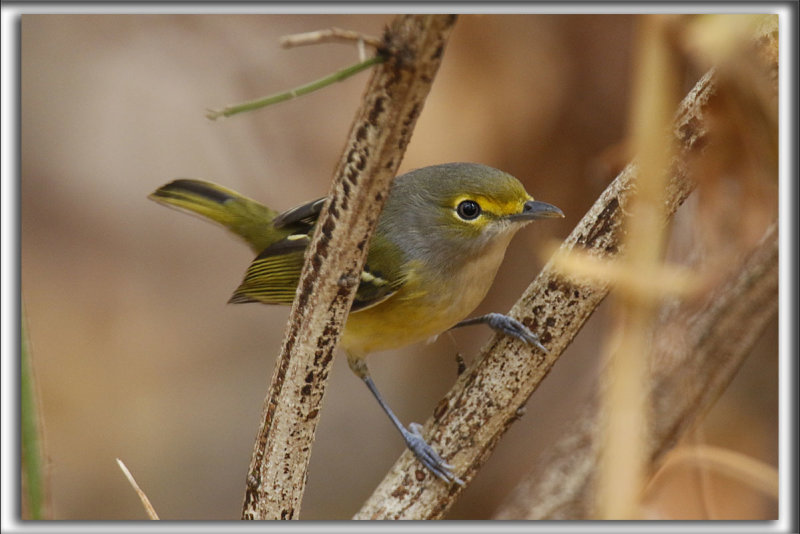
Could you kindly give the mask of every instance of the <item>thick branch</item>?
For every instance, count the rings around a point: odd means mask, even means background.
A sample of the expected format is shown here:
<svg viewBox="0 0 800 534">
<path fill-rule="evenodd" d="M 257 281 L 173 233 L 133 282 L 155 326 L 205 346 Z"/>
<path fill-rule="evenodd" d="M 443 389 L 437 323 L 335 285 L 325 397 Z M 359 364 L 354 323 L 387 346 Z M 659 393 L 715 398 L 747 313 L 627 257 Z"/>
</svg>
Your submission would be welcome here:
<svg viewBox="0 0 800 534">
<path fill-rule="evenodd" d="M 388 59 L 374 71 L 361 107 L 352 126 L 348 143 L 335 173 L 335 178 L 310 245 L 287 327 L 282 350 L 273 375 L 248 473 L 243 515 L 245 519 L 298 519 L 313 438 L 336 343 L 354 296 L 369 240 L 412 131 L 439 66 L 447 37 L 455 21 L 455 16 L 398 16 L 387 31 L 381 51 Z"/>
<path fill-rule="evenodd" d="M 673 312 L 656 330 L 654 359 L 649 382 L 653 410 L 646 441 L 649 474 L 653 474 L 664 455 L 692 425 L 700 417 L 709 409 L 731 380 L 767 323 L 778 311 L 778 234 L 776 223 L 768 229 L 759 245 L 729 279 L 710 292 L 696 311 L 679 315 Z M 592 489 L 599 457 L 601 436 L 600 405 L 595 399 L 560 440 L 515 490 L 506 504 L 497 515 L 496 519 L 586 519 L 592 515 Z"/>
</svg>

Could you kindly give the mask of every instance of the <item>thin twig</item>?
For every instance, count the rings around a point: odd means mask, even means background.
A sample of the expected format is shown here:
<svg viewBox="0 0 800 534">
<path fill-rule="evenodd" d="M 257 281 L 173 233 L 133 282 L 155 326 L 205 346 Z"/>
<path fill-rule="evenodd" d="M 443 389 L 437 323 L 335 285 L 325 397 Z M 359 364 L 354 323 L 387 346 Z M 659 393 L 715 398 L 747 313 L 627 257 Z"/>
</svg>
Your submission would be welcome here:
<svg viewBox="0 0 800 534">
<path fill-rule="evenodd" d="M 140 488 L 127 467 L 121 459 L 116 458 L 116 462 L 126 478 L 139 497 L 148 516 L 152 520 L 160 520 L 154 508 L 145 493 Z"/>
<path fill-rule="evenodd" d="M 207 110 L 206 117 L 211 120 L 215 120 L 221 117 L 228 117 L 240 113 L 259 109 L 304 95 L 323 88 L 336 82 L 344 80 L 362 71 L 385 61 L 385 57 L 377 55 L 335 72 L 329 75 L 293 89 L 261 98 L 229 106 L 218 110 Z"/>
<path fill-rule="evenodd" d="M 711 480 L 710 470 L 701 464 L 695 470 L 698 480 L 698 491 L 700 498 L 700 503 L 703 515 L 702 519 L 707 519 L 721 516 L 717 514 L 711 493 Z M 689 438 L 695 443 L 695 447 L 703 445 L 696 445 L 705 443 L 705 433 L 702 425 L 696 425 L 691 433 L 689 433 Z M 658 474 L 658 470 L 652 478 L 655 479 Z M 651 480 L 649 486 L 653 486 L 653 480 Z M 675 451 L 670 451 L 670 454 Z"/>
<path fill-rule="evenodd" d="M 683 465 L 696 465 L 705 471 L 710 470 L 737 480 L 776 500 L 779 498 L 779 475 L 777 469 L 767 464 L 742 453 L 719 447 L 707 445 L 679 447 L 666 454 L 662 464 L 649 483 L 650 488 L 657 485 L 668 471 Z"/>
<path fill-rule="evenodd" d="M 377 49 L 383 44 L 379 38 L 367 35 L 354 31 L 332 27 L 328 29 L 289 35 L 280 38 L 280 43 L 282 47 L 287 48 L 332 42 L 345 43 L 365 43 Z"/>
</svg>

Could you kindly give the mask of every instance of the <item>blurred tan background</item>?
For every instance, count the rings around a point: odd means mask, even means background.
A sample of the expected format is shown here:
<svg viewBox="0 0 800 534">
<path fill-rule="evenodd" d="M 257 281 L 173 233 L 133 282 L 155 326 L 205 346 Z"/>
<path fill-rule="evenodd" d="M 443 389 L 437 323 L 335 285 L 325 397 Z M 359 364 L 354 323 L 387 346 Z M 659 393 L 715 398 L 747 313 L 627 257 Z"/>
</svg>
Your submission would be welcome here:
<svg viewBox="0 0 800 534">
<path fill-rule="evenodd" d="M 252 258 L 248 249 L 216 227 L 159 206 L 145 198 L 152 190 L 178 176 L 213 180 L 282 210 L 325 193 L 369 74 L 363 74 L 298 100 L 222 121 L 208 122 L 203 111 L 297 86 L 357 61 L 355 48 L 337 43 L 283 51 L 277 41 L 283 35 L 337 26 L 379 36 L 391 16 L 24 15 L 21 24 L 21 285 L 44 416 L 53 517 L 57 519 L 145 519 L 144 511 L 113 460 L 123 458 L 163 519 L 239 519 L 252 443 L 289 309 L 256 305 L 225 305 Z M 518 177 L 534 196 L 563 208 L 567 219 L 536 224 L 516 236 L 491 294 L 476 312 L 506 311 L 542 266 L 541 245 L 564 238 L 613 176 L 627 120 L 635 18 L 627 16 L 466 15 L 457 22 L 440 71 L 402 165 L 402 170 L 448 161 L 475 161 L 498 167 Z M 341 356 L 335 362 L 314 447 L 302 519 L 346 519 L 353 515 L 403 449 L 401 439 Z M 594 378 L 608 321 L 602 306 L 529 402 L 526 415 L 512 428 L 450 515 L 451 519 L 486 519 L 571 417 Z M 704 442 L 731 448 L 777 466 L 777 323 L 773 324 L 704 425 Z M 424 421 L 455 379 L 457 350 L 470 362 L 489 333 L 479 328 L 442 336 L 437 343 L 374 356 L 369 360 L 375 381 L 403 421 Z M 774 518 L 778 506 L 747 488 L 715 479 L 719 509 L 732 518 Z M 692 476 L 671 479 L 672 490 L 659 492 L 659 506 L 670 518 L 698 518 Z"/>
</svg>

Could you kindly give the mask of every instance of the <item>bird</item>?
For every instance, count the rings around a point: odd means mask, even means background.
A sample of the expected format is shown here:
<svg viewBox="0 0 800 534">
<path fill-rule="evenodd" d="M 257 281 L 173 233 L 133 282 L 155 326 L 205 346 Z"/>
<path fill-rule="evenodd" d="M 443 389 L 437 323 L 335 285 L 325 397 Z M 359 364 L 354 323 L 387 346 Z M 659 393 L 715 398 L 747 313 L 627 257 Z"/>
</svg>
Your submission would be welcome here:
<svg viewBox="0 0 800 534">
<path fill-rule="evenodd" d="M 403 425 L 380 393 L 370 375 L 365 359 L 369 354 L 405 346 L 434 338 L 446 330 L 479 323 L 548 352 L 535 334 L 518 320 L 498 312 L 465 319 L 486 296 L 514 234 L 534 220 L 565 217 L 560 208 L 533 198 L 515 177 L 498 169 L 478 163 L 456 162 L 423 167 L 395 177 L 371 240 L 355 296 L 339 342 L 346 354 L 349 367 L 366 385 L 416 458 L 438 478 L 448 483 L 464 484 L 450 465 L 427 443 L 418 424 Z M 315 199 L 281 213 L 227 188 L 208 181 L 180 177 L 148 195 L 155 202 L 214 221 L 245 241 L 257 255 L 228 302 L 241 303 L 292 304 L 307 248 L 326 198 Z"/>
</svg>

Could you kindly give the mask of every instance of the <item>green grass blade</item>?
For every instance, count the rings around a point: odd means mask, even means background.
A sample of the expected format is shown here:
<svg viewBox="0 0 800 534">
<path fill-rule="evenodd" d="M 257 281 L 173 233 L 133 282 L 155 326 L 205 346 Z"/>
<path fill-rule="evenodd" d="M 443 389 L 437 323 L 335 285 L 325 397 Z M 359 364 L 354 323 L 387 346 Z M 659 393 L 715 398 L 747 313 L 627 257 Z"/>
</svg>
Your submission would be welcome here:
<svg viewBox="0 0 800 534">
<path fill-rule="evenodd" d="M 45 497 L 45 485 L 43 467 L 42 440 L 40 431 L 39 416 L 29 343 L 24 311 L 21 311 L 20 320 L 21 378 L 20 382 L 21 434 L 21 460 L 23 519 L 44 519 Z"/>
</svg>

